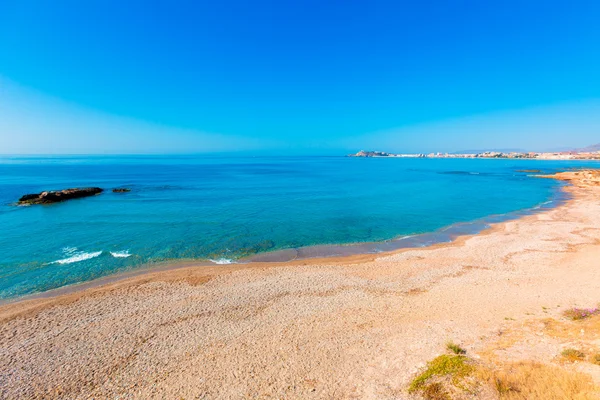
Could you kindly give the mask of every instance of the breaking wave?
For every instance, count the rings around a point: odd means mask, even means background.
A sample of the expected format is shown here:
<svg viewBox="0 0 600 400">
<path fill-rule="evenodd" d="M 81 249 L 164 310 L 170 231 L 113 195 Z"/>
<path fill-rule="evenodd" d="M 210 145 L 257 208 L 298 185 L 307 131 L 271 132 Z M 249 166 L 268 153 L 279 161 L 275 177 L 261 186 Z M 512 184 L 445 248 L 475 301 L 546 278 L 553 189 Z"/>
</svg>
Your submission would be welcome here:
<svg viewBox="0 0 600 400">
<path fill-rule="evenodd" d="M 233 264 L 234 262 L 233 260 L 224 258 L 221 258 L 217 259 L 212 259 L 208 260 L 216 264 L 222 264 L 220 265 L 229 264 Z"/>
<path fill-rule="evenodd" d="M 110 252 L 111 255 L 116 258 L 126 258 L 131 256 L 133 254 L 130 254 L 128 250 L 126 250 L 124 251 Z"/>
<path fill-rule="evenodd" d="M 51 264 L 69 264 L 86 260 L 94 258 L 100 256 L 102 253 L 102 251 L 92 252 L 86 252 L 78 251 L 78 249 L 74 247 L 66 247 L 61 250 L 68 257 L 61 259 L 48 263 Z"/>
</svg>

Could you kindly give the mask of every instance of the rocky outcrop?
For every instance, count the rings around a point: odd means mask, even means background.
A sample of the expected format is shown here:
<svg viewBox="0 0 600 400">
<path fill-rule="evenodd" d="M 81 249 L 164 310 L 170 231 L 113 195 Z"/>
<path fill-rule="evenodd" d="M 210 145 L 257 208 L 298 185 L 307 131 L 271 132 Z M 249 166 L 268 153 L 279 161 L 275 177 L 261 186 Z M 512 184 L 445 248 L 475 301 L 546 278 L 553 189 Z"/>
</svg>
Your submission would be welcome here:
<svg viewBox="0 0 600 400">
<path fill-rule="evenodd" d="M 72 199 L 93 196 L 100 193 L 104 190 L 97 187 L 90 187 L 88 188 L 74 188 L 57 191 L 47 191 L 36 194 L 26 194 L 19 199 L 18 203 L 22 205 L 31 204 L 51 204 Z"/>
<path fill-rule="evenodd" d="M 581 170 L 561 172 L 557 173 L 553 175 L 538 175 L 538 177 L 543 178 L 551 178 L 560 180 L 564 181 L 568 181 L 575 186 L 584 188 L 596 186 L 600 186 L 600 169 L 598 170 Z"/>
<path fill-rule="evenodd" d="M 113 191 L 111 192 L 116 193 L 124 193 L 129 192 L 132 190 L 129 188 L 115 188 L 111 190 Z"/>
<path fill-rule="evenodd" d="M 385 157 L 389 156 L 389 153 L 376 151 L 366 151 L 362 150 L 357 153 L 348 155 L 350 157 Z"/>
</svg>

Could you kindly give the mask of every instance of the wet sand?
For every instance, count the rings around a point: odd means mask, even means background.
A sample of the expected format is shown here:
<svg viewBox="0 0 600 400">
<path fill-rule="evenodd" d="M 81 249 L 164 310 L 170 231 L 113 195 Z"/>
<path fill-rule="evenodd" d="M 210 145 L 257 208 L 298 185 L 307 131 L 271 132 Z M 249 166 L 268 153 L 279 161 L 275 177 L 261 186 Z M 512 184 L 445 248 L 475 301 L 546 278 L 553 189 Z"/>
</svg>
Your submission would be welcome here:
<svg viewBox="0 0 600 400">
<path fill-rule="evenodd" d="M 480 234 L 461 237 L 454 242 L 421 249 L 406 249 L 391 253 L 273 263 L 215 266 L 180 265 L 175 269 L 153 271 L 51 297 L 32 299 L 0 306 L 0 398 L 212 398 L 223 399 L 254 398 L 407 398 L 406 386 L 415 372 L 428 360 L 443 351 L 446 340 L 457 340 L 475 354 L 508 325 L 515 327 L 532 318 L 559 315 L 564 308 L 594 306 L 600 299 L 600 176 L 591 172 L 569 172 L 556 176 L 573 184 L 565 188 L 573 197 L 558 208 L 495 225 Z"/>
</svg>

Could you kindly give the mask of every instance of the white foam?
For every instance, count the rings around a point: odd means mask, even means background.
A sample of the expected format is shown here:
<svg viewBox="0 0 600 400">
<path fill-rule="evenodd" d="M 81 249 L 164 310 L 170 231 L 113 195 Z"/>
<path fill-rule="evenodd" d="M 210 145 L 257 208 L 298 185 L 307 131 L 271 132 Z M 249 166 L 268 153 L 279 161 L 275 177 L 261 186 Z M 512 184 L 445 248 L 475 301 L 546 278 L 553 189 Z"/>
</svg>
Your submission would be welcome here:
<svg viewBox="0 0 600 400">
<path fill-rule="evenodd" d="M 116 258 L 126 258 L 131 256 L 132 254 L 129 253 L 129 249 L 124 251 L 110 252 L 111 255 Z"/>
<path fill-rule="evenodd" d="M 552 200 L 550 200 L 539 204 L 532 208 L 532 209 L 536 210 L 541 208 L 542 206 L 552 203 Z"/>
<path fill-rule="evenodd" d="M 394 240 L 402 240 L 414 237 L 414 236 L 418 236 L 416 235 L 408 235 L 400 237 L 393 239 Z"/>
<path fill-rule="evenodd" d="M 234 262 L 233 260 L 224 258 L 221 258 L 217 259 L 212 259 L 208 260 L 216 264 L 222 264 L 220 265 L 229 264 L 233 264 Z"/>
<path fill-rule="evenodd" d="M 75 253 L 78 249 L 75 247 L 66 247 L 62 248 L 62 250 L 65 255 L 71 255 Z"/>
<path fill-rule="evenodd" d="M 73 255 L 72 256 L 67 258 L 54 261 L 49 264 L 68 264 L 82 261 L 97 257 L 101 255 L 103 251 L 99 251 L 97 252 L 92 252 L 88 253 L 84 252 L 78 252 Z"/>
</svg>

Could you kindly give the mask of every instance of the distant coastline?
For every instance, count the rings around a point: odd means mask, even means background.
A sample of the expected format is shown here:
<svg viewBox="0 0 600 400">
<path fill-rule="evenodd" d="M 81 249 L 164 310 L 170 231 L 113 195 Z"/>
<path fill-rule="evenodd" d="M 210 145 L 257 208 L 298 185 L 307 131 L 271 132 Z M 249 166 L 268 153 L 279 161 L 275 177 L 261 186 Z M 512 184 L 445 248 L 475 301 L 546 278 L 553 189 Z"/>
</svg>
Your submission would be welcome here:
<svg viewBox="0 0 600 400">
<path fill-rule="evenodd" d="M 349 157 L 367 157 L 410 158 L 483 158 L 490 159 L 494 158 L 509 159 L 529 159 L 552 160 L 600 160 L 600 146 L 596 145 L 586 149 L 557 152 L 511 152 L 489 151 L 474 153 L 442 153 L 438 152 L 426 153 L 391 153 L 380 151 L 368 151 L 362 150 L 354 154 L 346 155 Z"/>
</svg>

